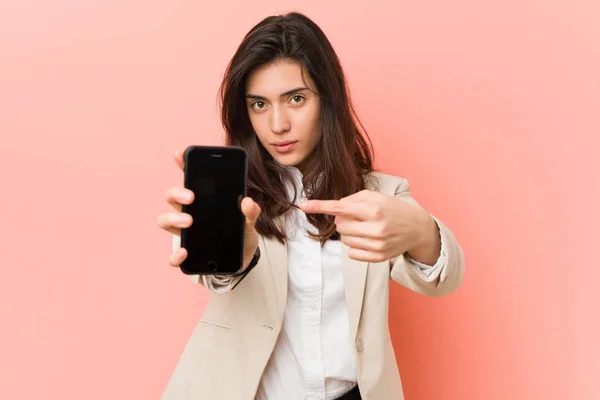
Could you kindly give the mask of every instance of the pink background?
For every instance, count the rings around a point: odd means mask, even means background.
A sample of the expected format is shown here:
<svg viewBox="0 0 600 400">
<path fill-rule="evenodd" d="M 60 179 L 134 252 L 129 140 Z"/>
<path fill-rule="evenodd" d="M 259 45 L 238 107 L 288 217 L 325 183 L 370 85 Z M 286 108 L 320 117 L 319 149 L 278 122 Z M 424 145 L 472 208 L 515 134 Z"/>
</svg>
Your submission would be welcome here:
<svg viewBox="0 0 600 400">
<path fill-rule="evenodd" d="M 169 235 L 156 227 L 156 216 L 168 208 L 163 196 L 168 186 L 181 184 L 182 177 L 171 158 L 172 151 L 190 144 L 217 144 L 222 142 L 215 95 L 224 67 L 245 32 L 265 15 L 297 9 L 316 19 L 335 45 L 346 69 L 357 108 L 373 138 L 381 170 L 410 178 L 417 199 L 453 229 L 467 255 L 467 273 L 462 289 L 446 299 L 427 299 L 396 286 L 392 295 L 393 338 L 408 400 L 519 399 L 594 400 L 600 398 L 600 265 L 598 254 L 600 147 L 600 4 L 594 0 L 503 1 L 455 0 L 331 2 L 319 1 L 164 1 L 0 0 L 0 181 L 2 185 L 0 247 L 2 274 L 0 281 L 0 397 L 6 399 L 158 399 L 184 345 L 207 300 L 206 292 L 166 264 L 171 246 Z"/>
</svg>

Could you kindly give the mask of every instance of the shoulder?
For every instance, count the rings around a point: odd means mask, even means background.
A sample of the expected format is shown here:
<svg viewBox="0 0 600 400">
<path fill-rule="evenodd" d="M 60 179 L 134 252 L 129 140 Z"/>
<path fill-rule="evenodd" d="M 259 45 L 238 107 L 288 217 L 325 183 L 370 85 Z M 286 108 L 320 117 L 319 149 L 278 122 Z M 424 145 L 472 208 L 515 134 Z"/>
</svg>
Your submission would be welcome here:
<svg viewBox="0 0 600 400">
<path fill-rule="evenodd" d="M 376 191 L 383 193 L 394 195 L 404 191 L 410 191 L 409 183 L 406 178 L 387 174 L 375 171 L 367 175 L 366 180 L 366 189 Z"/>
</svg>

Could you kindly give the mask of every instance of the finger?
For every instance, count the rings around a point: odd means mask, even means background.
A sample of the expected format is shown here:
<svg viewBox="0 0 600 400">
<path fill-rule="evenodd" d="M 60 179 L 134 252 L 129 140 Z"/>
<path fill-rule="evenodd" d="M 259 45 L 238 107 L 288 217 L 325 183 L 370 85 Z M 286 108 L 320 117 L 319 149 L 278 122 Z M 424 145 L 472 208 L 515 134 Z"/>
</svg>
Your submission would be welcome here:
<svg viewBox="0 0 600 400">
<path fill-rule="evenodd" d="M 341 235 L 352 236 L 375 239 L 382 239 L 385 235 L 385 226 L 379 222 L 361 221 L 338 216 L 335 220 L 336 229 Z"/>
<path fill-rule="evenodd" d="M 184 151 L 182 150 L 177 150 L 174 154 L 173 156 L 176 163 L 181 170 L 185 169 L 184 168 Z"/>
<path fill-rule="evenodd" d="M 184 248 L 179 248 L 179 249 L 172 253 L 169 259 L 169 264 L 173 267 L 180 267 L 181 263 L 187 258 L 187 250 Z"/>
<path fill-rule="evenodd" d="M 348 251 L 348 258 L 359 261 L 370 262 L 384 262 L 389 260 L 386 255 L 382 253 L 379 253 L 361 249 L 350 248 Z"/>
<path fill-rule="evenodd" d="M 245 197 L 241 203 L 241 212 L 245 215 L 247 223 L 249 223 L 253 227 L 260 214 L 261 210 L 260 206 L 249 197 Z"/>
<path fill-rule="evenodd" d="M 344 198 L 344 200 L 355 202 L 376 202 L 381 199 L 382 195 L 381 193 L 369 190 L 363 190 L 351 195 Z"/>
<path fill-rule="evenodd" d="M 194 202 L 194 194 L 191 190 L 184 188 L 178 187 L 174 187 L 167 190 L 166 194 L 166 198 L 167 202 L 173 206 L 177 211 L 181 211 L 181 205 L 188 205 Z"/>
<path fill-rule="evenodd" d="M 363 202 L 358 202 L 335 200 L 308 200 L 300 205 L 300 208 L 306 213 L 327 214 L 337 216 L 342 216 L 362 220 L 372 219 L 375 214 L 373 205 Z"/>
<path fill-rule="evenodd" d="M 174 234 L 180 234 L 180 230 L 187 228 L 191 226 L 193 221 L 191 216 L 189 214 L 181 213 L 164 213 L 159 215 L 157 223 L 160 228 L 170 232 Z"/>
<path fill-rule="evenodd" d="M 382 253 L 386 250 L 385 246 L 385 242 L 380 240 L 362 237 L 353 236 L 349 236 L 341 235 L 341 241 L 349 247 L 352 248 L 369 251 L 377 253 Z"/>
</svg>

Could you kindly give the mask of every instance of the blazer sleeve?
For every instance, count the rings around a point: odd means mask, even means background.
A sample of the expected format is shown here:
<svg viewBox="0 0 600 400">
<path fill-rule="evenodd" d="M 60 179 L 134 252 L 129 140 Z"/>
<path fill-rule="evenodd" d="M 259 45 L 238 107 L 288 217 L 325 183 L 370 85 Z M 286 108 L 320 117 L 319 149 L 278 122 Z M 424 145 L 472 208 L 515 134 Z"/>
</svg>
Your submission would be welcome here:
<svg viewBox="0 0 600 400">
<path fill-rule="evenodd" d="M 234 277 L 230 276 L 206 275 L 189 275 L 190 278 L 194 283 L 203 285 L 211 292 L 217 294 L 223 294 L 233 289 L 243 278 L 246 274 L 242 274 Z M 181 238 L 176 235 L 172 235 L 172 246 L 173 252 L 180 248 L 181 242 Z"/>
<path fill-rule="evenodd" d="M 390 261 L 390 276 L 392 280 L 416 292 L 427 296 L 438 297 L 446 295 L 457 289 L 462 282 L 464 274 L 464 253 L 454 235 L 439 219 L 432 215 L 438 227 L 442 245 L 442 251 L 435 265 L 429 268 L 409 258 L 406 253 Z M 395 197 L 412 204 L 418 205 L 417 201 L 412 197 L 408 180 L 402 178 L 394 192 Z"/>
</svg>

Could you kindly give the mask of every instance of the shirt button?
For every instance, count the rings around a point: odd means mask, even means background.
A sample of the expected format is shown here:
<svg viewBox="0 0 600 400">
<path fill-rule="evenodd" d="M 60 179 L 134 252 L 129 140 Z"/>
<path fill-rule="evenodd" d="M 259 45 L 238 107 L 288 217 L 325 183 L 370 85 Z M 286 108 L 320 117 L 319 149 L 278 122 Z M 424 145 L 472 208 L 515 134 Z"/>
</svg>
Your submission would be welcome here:
<svg viewBox="0 0 600 400">
<path fill-rule="evenodd" d="M 357 351 L 360 352 L 362 351 L 364 347 L 363 348 L 363 343 L 361 339 L 359 339 L 361 338 L 357 339 L 355 344 L 356 348 Z"/>
</svg>

